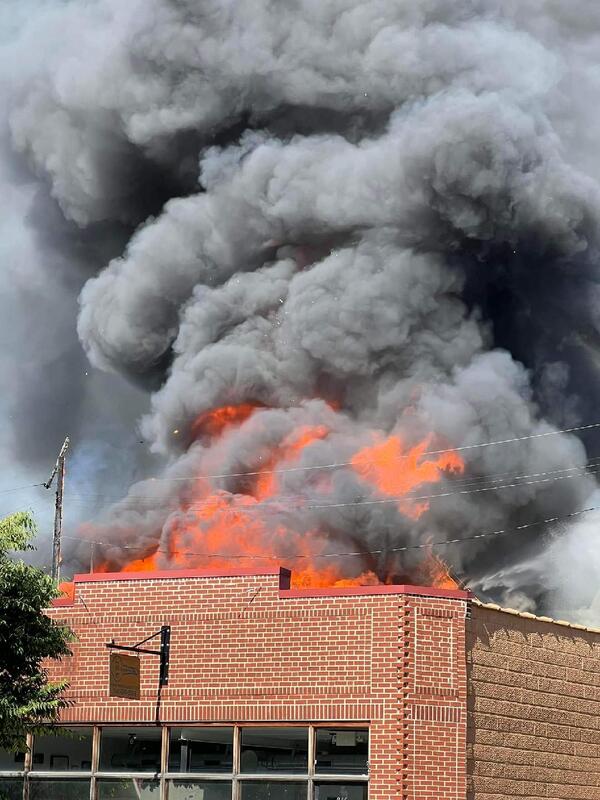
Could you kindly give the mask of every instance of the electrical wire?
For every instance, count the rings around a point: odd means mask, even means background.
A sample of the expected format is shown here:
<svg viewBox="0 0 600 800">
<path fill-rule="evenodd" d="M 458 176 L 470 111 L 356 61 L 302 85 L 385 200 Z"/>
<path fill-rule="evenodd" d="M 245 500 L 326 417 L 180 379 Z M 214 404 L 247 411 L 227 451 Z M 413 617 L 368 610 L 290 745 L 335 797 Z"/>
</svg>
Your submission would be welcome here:
<svg viewBox="0 0 600 800">
<path fill-rule="evenodd" d="M 594 476 L 600 472 L 600 462 L 591 465 L 595 469 L 589 469 L 587 465 L 579 465 L 569 468 L 514 476 L 512 482 L 499 485 L 479 486 L 475 488 L 462 488 L 428 494 L 416 495 L 409 492 L 404 495 L 377 499 L 366 499 L 364 495 L 360 498 L 344 502 L 319 504 L 307 502 L 306 495 L 280 495 L 278 499 L 259 501 L 252 505 L 238 505 L 226 510 L 245 512 L 262 511 L 271 507 L 280 508 L 285 502 L 299 504 L 296 509 L 309 510 L 358 506 L 393 504 L 429 500 L 445 497 L 476 494 L 554 482 Z M 207 499 L 184 503 L 185 510 L 202 508 L 214 506 L 214 499 Z M 166 503 L 165 499 L 148 496 L 135 496 L 136 503 L 145 500 L 154 505 L 158 502 Z M 69 498 L 69 503 L 87 504 L 85 498 Z M 535 480 L 524 480 L 527 478 L 535 478 Z M 558 473 L 576 473 L 574 474 L 556 474 Z"/>
<path fill-rule="evenodd" d="M 34 483 L 36 484 L 31 484 L 12 488 L 0 490 L 0 495 L 8 494 L 9 493 L 21 491 L 37 487 L 42 487 L 45 485 L 42 483 Z"/>
<path fill-rule="evenodd" d="M 354 465 L 352 461 L 348 461 L 317 465 L 312 465 L 272 469 L 223 473 L 167 478 L 155 478 L 146 479 L 154 482 L 177 482 L 232 478 L 307 471 L 335 469 Z M 481 448 L 504 445 L 523 441 L 600 428 L 600 422 L 585 425 L 510 438 L 505 439 L 441 449 L 425 451 L 419 455 L 421 459 L 426 456 L 460 452 Z M 402 460 L 409 457 L 406 455 L 398 456 L 393 460 Z M 366 461 L 360 464 L 371 463 Z"/>
<path fill-rule="evenodd" d="M 204 553 L 192 551 L 178 551 L 178 555 L 199 556 L 205 558 L 212 558 L 234 560 L 267 560 L 284 561 L 308 559 L 355 557 L 363 557 L 367 555 L 377 555 L 452 545 L 491 537 L 509 535 L 539 526 L 553 524 L 596 511 L 600 511 L 600 506 L 593 506 L 566 514 L 550 517 L 522 524 L 518 526 L 480 533 L 469 536 L 423 543 L 366 550 L 316 554 L 298 554 L 281 556 L 269 555 L 213 553 Z M 123 550 L 140 550 L 139 546 L 120 545 L 114 542 L 107 542 L 85 539 L 78 537 L 65 536 L 62 538 L 75 540 L 92 545 L 97 545 L 109 547 L 117 547 Z M 159 548 L 148 554 L 148 558 L 158 553 L 169 553 L 169 550 Z"/>
<path fill-rule="evenodd" d="M 452 477 L 452 485 L 456 487 L 476 485 L 483 483 L 489 483 L 498 482 L 504 479 L 509 480 L 515 480 L 581 470 L 582 471 L 600 466 L 600 456 L 594 456 L 585 463 L 579 464 L 564 468 L 534 473 L 516 474 L 511 471 L 492 473 L 488 475 L 465 478 Z M 68 493 L 69 502 L 85 502 L 89 499 L 108 500 L 123 500 L 123 495 L 111 495 L 104 493 L 79 493 L 73 495 Z M 134 498 L 136 501 L 147 499 L 153 501 L 157 500 L 156 494 L 144 494 L 136 493 Z"/>
<path fill-rule="evenodd" d="M 200 475 L 171 478 L 149 478 L 144 480 L 155 482 L 176 482 L 245 477 L 292 472 L 333 469 L 354 465 L 352 461 L 345 462 L 335 462 L 328 464 L 291 467 L 267 470 L 260 470 Z M 448 448 L 424 451 L 419 458 L 432 455 L 439 455 L 452 452 L 463 452 L 469 450 L 502 445 L 569 433 L 574 433 L 582 431 L 600 428 L 600 422 L 585 425 L 510 438 Z M 0 490 L 0 495 L 32 488 L 42 487 L 46 485 L 42 482 Z M 409 457 L 406 455 L 397 456 L 394 460 L 402 460 Z"/>
</svg>

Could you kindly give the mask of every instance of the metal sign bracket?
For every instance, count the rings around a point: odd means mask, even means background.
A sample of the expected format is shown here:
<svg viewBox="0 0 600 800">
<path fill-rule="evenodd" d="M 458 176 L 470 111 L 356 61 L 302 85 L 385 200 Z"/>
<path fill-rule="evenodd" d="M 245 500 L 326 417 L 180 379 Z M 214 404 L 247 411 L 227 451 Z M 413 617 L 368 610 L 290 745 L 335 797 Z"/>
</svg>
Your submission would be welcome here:
<svg viewBox="0 0 600 800">
<path fill-rule="evenodd" d="M 116 644 L 114 639 L 105 645 L 108 649 L 113 650 L 132 652 L 146 655 L 154 655 L 160 657 L 159 677 L 159 688 L 168 685 L 169 673 L 170 643 L 171 627 L 167 625 L 163 625 L 160 630 L 143 640 L 134 645 L 128 646 Z M 160 636 L 160 649 L 152 649 L 141 647 L 147 642 Z"/>
</svg>

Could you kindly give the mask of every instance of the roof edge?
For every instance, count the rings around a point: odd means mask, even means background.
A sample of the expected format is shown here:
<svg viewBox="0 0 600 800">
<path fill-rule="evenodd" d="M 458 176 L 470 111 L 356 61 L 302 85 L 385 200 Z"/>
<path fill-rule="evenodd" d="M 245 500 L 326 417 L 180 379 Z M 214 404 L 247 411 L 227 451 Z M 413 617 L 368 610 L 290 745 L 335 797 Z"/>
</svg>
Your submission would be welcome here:
<svg viewBox="0 0 600 800">
<path fill-rule="evenodd" d="M 252 576 L 271 576 L 279 578 L 279 595 L 281 599 L 333 597 L 346 597 L 376 595 L 414 595 L 441 598 L 468 600 L 474 596 L 470 591 L 461 589 L 444 589 L 431 586 L 416 586 L 403 584 L 356 586 L 307 588 L 292 588 L 292 571 L 284 567 L 262 569 L 236 569 L 212 570 L 186 569 L 133 572 L 84 573 L 75 575 L 70 583 L 71 589 L 63 596 L 52 601 L 52 607 L 70 606 L 74 604 L 76 585 L 105 582 L 140 581 L 194 578 L 204 579 L 245 577 Z"/>
<path fill-rule="evenodd" d="M 270 575 L 276 576 L 280 575 L 280 568 L 267 568 L 263 569 L 234 569 L 212 570 L 188 569 L 162 570 L 134 572 L 125 572 L 88 573 L 76 574 L 73 578 L 73 584 L 96 582 L 143 580 L 160 580 L 165 579 L 239 577 Z"/>
<path fill-rule="evenodd" d="M 482 602 L 473 596 L 471 602 L 476 606 L 516 616 L 527 619 L 534 620 L 541 622 L 558 625 L 580 631 L 600 634 L 600 628 L 582 625 L 564 620 L 558 620 L 550 617 L 537 615 L 527 612 L 519 611 L 515 609 L 503 607 L 497 604 Z"/>
<path fill-rule="evenodd" d="M 304 598 L 337 597 L 373 595 L 407 595 L 405 594 L 439 598 L 468 600 L 473 596 L 470 591 L 457 589 L 443 589 L 431 586 L 421 586 L 401 584 L 358 586 L 349 587 L 297 588 L 280 588 L 279 596 L 283 599 L 288 598 Z"/>
</svg>

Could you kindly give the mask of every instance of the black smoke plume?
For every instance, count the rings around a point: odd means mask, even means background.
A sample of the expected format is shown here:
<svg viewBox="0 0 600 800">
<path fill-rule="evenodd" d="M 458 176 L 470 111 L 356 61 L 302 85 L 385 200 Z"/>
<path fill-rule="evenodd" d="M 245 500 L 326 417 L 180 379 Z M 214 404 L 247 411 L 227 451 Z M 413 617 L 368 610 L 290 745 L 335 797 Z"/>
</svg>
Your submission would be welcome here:
<svg viewBox="0 0 600 800">
<path fill-rule="evenodd" d="M 183 478 L 209 471 L 238 472 L 260 469 L 260 456 L 299 426 L 325 424 L 331 435 L 303 452 L 301 466 L 343 462 L 375 432 L 397 432 L 411 443 L 428 434 L 457 447 L 540 434 L 597 420 L 600 348 L 598 225 L 600 218 L 600 164 L 597 157 L 600 11 L 582 0 L 561 4 L 545 0 L 348 0 L 295 2 L 183 0 L 101 1 L 40 7 L 11 46 L 12 78 L 7 107 L 11 145 L 56 200 L 66 224 L 116 243 L 125 231 L 128 241 L 84 287 L 79 298 L 78 335 L 93 366 L 124 375 L 151 392 L 150 409 L 142 421 L 142 438 L 169 460 L 164 481 L 138 484 L 92 528 L 113 565 L 164 547 L 179 520 Z M 357 497 L 377 497 L 342 468 L 331 483 L 336 508 L 314 509 L 321 497 L 309 470 L 284 477 L 281 494 L 308 497 L 310 510 L 283 506 L 267 515 L 268 531 L 284 526 L 296 535 L 319 530 L 330 552 L 380 549 L 501 529 L 577 511 L 595 502 L 596 480 L 578 467 L 600 454 L 593 429 L 585 439 L 560 434 L 464 451 L 470 489 L 522 477 L 514 487 L 440 497 L 416 523 L 395 506 L 351 505 Z M 475 590 L 506 603 L 593 619 L 600 551 L 589 531 L 593 515 L 577 523 L 445 548 L 443 557 Z M 190 435 L 196 418 L 217 406 L 249 402 L 263 409 L 217 443 Z M 214 486 L 233 497 L 245 494 L 238 481 L 218 480 Z M 382 575 L 390 566 L 384 553 L 362 563 Z M 399 565 L 411 571 L 409 555 Z"/>
</svg>

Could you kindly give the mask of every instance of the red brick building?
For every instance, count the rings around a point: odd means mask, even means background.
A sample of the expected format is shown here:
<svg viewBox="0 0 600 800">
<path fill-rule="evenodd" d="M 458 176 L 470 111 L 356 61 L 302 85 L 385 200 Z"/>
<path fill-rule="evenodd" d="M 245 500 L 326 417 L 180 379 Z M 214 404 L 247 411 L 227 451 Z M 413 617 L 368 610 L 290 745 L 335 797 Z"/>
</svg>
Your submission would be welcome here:
<svg viewBox="0 0 600 800">
<path fill-rule="evenodd" d="M 510 797 L 600 799 L 600 632 L 481 604 L 464 591 L 408 586 L 386 586 L 302 590 L 290 589 L 289 571 L 252 573 L 232 572 L 210 575 L 196 571 L 76 576 L 73 594 L 47 613 L 68 623 L 78 636 L 71 657 L 53 669 L 54 677 L 67 677 L 72 705 L 63 713 L 62 724 L 72 735 L 35 738 L 27 755 L 0 754 L 0 797 L 36 800 L 86 799 L 191 800 L 393 800 L 497 800 Z M 142 654 L 140 700 L 109 698 L 109 641 L 130 646 L 157 632 L 163 624 L 171 627 L 169 681 L 157 698 L 159 658 Z"/>
</svg>

